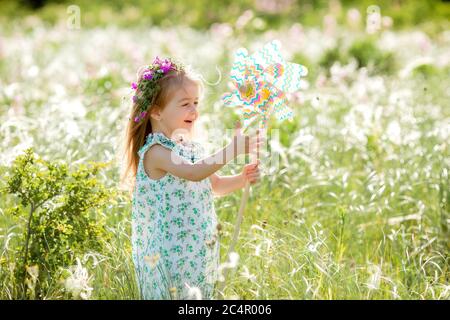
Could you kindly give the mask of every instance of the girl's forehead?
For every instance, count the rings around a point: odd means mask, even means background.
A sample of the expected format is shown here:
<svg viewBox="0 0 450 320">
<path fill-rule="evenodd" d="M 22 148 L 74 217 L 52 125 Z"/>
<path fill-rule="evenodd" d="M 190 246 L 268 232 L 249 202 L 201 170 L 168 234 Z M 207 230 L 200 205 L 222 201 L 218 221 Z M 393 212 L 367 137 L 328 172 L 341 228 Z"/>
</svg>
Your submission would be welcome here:
<svg viewBox="0 0 450 320">
<path fill-rule="evenodd" d="M 199 85 L 192 81 L 186 81 L 180 86 L 179 90 L 176 90 L 175 97 L 177 99 L 194 99 L 199 97 Z"/>
</svg>

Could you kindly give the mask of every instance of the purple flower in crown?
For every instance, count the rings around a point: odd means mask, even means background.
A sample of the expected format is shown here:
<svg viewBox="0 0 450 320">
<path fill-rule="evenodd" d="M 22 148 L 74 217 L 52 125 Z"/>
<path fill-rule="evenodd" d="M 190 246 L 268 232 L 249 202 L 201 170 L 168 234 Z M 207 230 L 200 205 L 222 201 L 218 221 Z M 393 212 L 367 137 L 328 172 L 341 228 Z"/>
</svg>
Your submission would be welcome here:
<svg viewBox="0 0 450 320">
<path fill-rule="evenodd" d="M 147 114 L 147 111 L 142 111 L 139 115 L 134 118 L 134 122 L 138 123 L 139 121 L 140 123 L 140 120 L 144 119 Z"/>
<path fill-rule="evenodd" d="M 132 82 L 131 87 L 133 90 L 136 90 L 138 86 L 137 85 L 135 82 Z"/>
<path fill-rule="evenodd" d="M 151 80 L 153 77 L 153 72 L 150 70 L 146 71 L 145 71 L 143 75 L 143 78 L 146 80 Z"/>
<path fill-rule="evenodd" d="M 169 60 L 165 59 L 163 63 L 162 61 L 161 68 L 162 72 L 163 70 L 163 73 L 166 73 L 172 69 L 172 64 Z"/>
<path fill-rule="evenodd" d="M 135 95 L 133 95 L 132 99 L 134 103 L 136 103 L 138 99 L 139 98 Z"/>
</svg>

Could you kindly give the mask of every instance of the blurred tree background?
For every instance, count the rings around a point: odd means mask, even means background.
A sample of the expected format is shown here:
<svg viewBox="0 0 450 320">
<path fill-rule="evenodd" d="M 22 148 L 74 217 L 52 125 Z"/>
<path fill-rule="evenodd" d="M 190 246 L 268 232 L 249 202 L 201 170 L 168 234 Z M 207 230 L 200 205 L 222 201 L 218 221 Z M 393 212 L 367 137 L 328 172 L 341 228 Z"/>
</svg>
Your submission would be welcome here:
<svg viewBox="0 0 450 320">
<path fill-rule="evenodd" d="M 337 14 L 337 24 L 341 23 L 346 19 L 345 14 L 346 8 L 355 8 L 363 12 L 371 5 L 376 5 L 383 8 L 383 14 L 391 17 L 395 22 L 394 28 L 402 28 L 414 25 L 428 25 L 432 19 L 433 24 L 437 24 L 444 28 L 450 19 L 450 7 L 446 1 L 438 0 L 409 1 L 405 0 L 357 0 L 330 1 L 320 0 L 228 0 L 221 1 L 199 0 L 186 1 L 182 0 L 160 1 L 150 0 L 100 1 L 78 0 L 74 1 L 56 0 L 26 0 L 16 1 L 0 0 L 0 11 L 3 22 L 19 19 L 29 15 L 37 15 L 49 24 L 54 24 L 61 18 L 65 18 L 68 5 L 78 5 L 83 13 L 82 20 L 82 25 L 86 27 L 94 27 L 111 24 L 115 24 L 125 28 L 140 25 L 157 25 L 161 26 L 186 25 L 199 29 L 208 29 L 213 23 L 234 23 L 236 18 L 245 10 L 251 9 L 261 20 L 256 27 L 257 31 L 264 31 L 268 29 L 289 25 L 294 22 L 298 22 L 306 26 L 316 26 L 322 24 L 322 17 L 332 8 Z"/>
</svg>

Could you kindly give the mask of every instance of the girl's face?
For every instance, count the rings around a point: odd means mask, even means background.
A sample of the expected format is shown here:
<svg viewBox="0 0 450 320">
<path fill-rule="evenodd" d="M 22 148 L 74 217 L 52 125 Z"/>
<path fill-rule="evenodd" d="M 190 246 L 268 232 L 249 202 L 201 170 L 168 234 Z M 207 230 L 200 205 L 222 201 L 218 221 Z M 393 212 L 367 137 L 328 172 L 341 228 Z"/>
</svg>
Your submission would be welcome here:
<svg viewBox="0 0 450 320">
<path fill-rule="evenodd" d="M 156 121 L 158 128 L 170 136 L 176 130 L 185 130 L 191 134 L 193 126 L 198 117 L 199 86 L 195 83 L 187 80 L 180 89 L 174 91 L 174 93 L 166 105 L 162 110 L 158 110 L 153 113 L 152 116 Z"/>
</svg>

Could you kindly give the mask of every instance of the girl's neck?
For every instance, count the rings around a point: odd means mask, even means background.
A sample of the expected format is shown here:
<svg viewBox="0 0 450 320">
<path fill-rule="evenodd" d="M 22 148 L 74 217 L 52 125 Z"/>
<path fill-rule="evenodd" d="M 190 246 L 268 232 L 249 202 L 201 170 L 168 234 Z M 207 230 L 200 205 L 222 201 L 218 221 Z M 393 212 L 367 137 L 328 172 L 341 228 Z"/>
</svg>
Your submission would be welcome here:
<svg viewBox="0 0 450 320">
<path fill-rule="evenodd" d="M 159 133 L 161 133 L 168 138 L 172 138 L 172 134 L 170 132 L 163 130 L 159 130 L 155 128 L 155 129 L 152 130 L 153 135 L 154 134 Z"/>
<path fill-rule="evenodd" d="M 177 143 L 182 143 L 187 141 L 188 139 L 188 135 L 180 133 L 176 134 L 174 134 L 174 132 L 169 130 L 165 130 L 161 128 L 155 127 L 152 131 L 153 134 L 157 133 L 161 133 L 168 138 L 176 142 Z"/>
<path fill-rule="evenodd" d="M 166 137 L 171 138 L 173 133 L 173 131 L 163 126 L 162 126 L 158 123 L 152 121 L 151 126 L 152 124 L 152 133 L 161 133 L 165 135 Z"/>
</svg>

